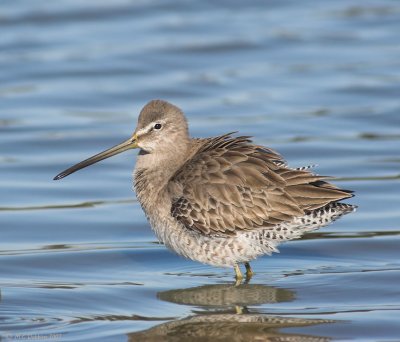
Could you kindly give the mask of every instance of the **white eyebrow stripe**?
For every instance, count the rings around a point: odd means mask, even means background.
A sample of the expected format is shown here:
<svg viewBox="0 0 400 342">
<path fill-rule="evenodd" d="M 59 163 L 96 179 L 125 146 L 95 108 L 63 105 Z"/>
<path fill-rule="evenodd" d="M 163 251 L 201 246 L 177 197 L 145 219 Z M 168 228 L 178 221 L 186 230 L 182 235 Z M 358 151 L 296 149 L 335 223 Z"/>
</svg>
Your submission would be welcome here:
<svg viewBox="0 0 400 342">
<path fill-rule="evenodd" d="M 137 130 L 137 135 L 142 135 L 148 133 L 153 127 L 154 123 L 150 123 L 150 124 L 143 128 L 138 131 Z"/>
<path fill-rule="evenodd" d="M 163 125 L 165 124 L 165 121 L 163 120 L 157 120 L 159 121 L 155 121 L 149 124 L 145 127 L 137 131 L 137 135 L 141 135 L 146 134 L 151 131 L 156 123 L 159 123 Z"/>
</svg>

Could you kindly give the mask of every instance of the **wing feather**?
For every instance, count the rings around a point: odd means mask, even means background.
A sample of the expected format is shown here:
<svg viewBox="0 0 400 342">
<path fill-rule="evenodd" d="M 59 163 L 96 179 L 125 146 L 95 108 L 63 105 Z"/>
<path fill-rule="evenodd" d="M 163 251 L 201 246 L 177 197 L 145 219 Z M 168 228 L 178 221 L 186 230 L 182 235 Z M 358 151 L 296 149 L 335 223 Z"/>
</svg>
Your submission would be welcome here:
<svg viewBox="0 0 400 342">
<path fill-rule="evenodd" d="M 303 216 L 306 211 L 316 209 L 334 201 L 338 201 L 352 196 L 349 191 L 340 189 L 324 180 L 328 177 L 315 175 L 306 168 L 290 169 L 279 154 L 270 149 L 253 144 L 247 136 L 234 137 L 230 133 L 213 138 L 194 140 L 196 148 L 191 157 L 176 173 L 169 182 L 169 189 L 173 198 L 171 214 L 188 229 L 196 231 L 206 235 L 232 235 L 239 231 L 243 231 L 271 227 L 282 222 L 292 221 L 294 217 Z"/>
</svg>

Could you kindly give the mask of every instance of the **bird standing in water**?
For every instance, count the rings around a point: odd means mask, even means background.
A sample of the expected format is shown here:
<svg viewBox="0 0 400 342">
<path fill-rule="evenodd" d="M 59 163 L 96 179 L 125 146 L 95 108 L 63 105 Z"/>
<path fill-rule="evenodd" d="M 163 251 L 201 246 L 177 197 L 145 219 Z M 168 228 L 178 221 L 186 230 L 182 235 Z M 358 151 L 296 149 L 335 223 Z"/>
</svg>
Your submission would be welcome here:
<svg viewBox="0 0 400 342">
<path fill-rule="evenodd" d="M 189 137 L 187 119 L 179 108 L 165 101 L 153 100 L 142 109 L 133 136 L 124 142 L 79 163 L 62 172 L 53 179 L 58 180 L 80 169 L 127 150 L 138 148 L 139 152 L 134 173 L 134 187 L 139 201 L 158 239 L 177 254 L 209 265 L 234 268 L 237 280 L 241 280 L 243 276 L 238 265 L 244 262 L 247 279 L 253 275 L 249 262 L 262 255 L 276 252 L 279 243 L 300 237 L 303 233 L 317 229 L 354 210 L 355 206 L 339 202 L 353 196 L 351 191 L 340 189 L 326 181 L 327 177 L 316 175 L 307 168 L 290 168 L 279 154 L 271 149 L 253 144 L 247 136 L 234 137 L 231 133 L 215 137 L 201 139 Z"/>
</svg>

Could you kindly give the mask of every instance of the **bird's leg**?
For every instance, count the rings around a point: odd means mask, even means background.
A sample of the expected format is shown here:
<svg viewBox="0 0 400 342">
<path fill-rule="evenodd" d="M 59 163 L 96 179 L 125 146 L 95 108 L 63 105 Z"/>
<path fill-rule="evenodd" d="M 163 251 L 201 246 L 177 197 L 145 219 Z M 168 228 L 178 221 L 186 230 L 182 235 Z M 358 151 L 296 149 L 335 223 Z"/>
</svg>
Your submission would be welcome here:
<svg viewBox="0 0 400 342">
<path fill-rule="evenodd" d="M 236 314 L 243 314 L 243 310 L 241 306 L 236 305 L 235 308 Z"/>
<path fill-rule="evenodd" d="M 254 273 L 253 272 L 249 263 L 247 262 L 245 263 L 244 263 L 246 270 L 246 279 L 247 281 L 250 280 Z"/>
<path fill-rule="evenodd" d="M 236 285 L 239 285 L 241 282 L 243 278 L 242 272 L 241 271 L 237 263 L 236 265 L 235 263 L 234 268 L 236 281 Z"/>
</svg>

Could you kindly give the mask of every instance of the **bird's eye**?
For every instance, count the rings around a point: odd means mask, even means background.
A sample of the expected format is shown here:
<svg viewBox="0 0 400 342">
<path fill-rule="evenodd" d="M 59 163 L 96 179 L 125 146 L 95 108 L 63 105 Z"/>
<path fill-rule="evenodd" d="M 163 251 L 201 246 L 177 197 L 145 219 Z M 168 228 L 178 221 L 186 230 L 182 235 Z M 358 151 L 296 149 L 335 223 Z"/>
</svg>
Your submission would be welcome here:
<svg viewBox="0 0 400 342">
<path fill-rule="evenodd" d="M 161 129 L 162 125 L 159 123 L 158 123 L 154 125 L 154 129 L 158 129 L 157 130 Z"/>
</svg>

